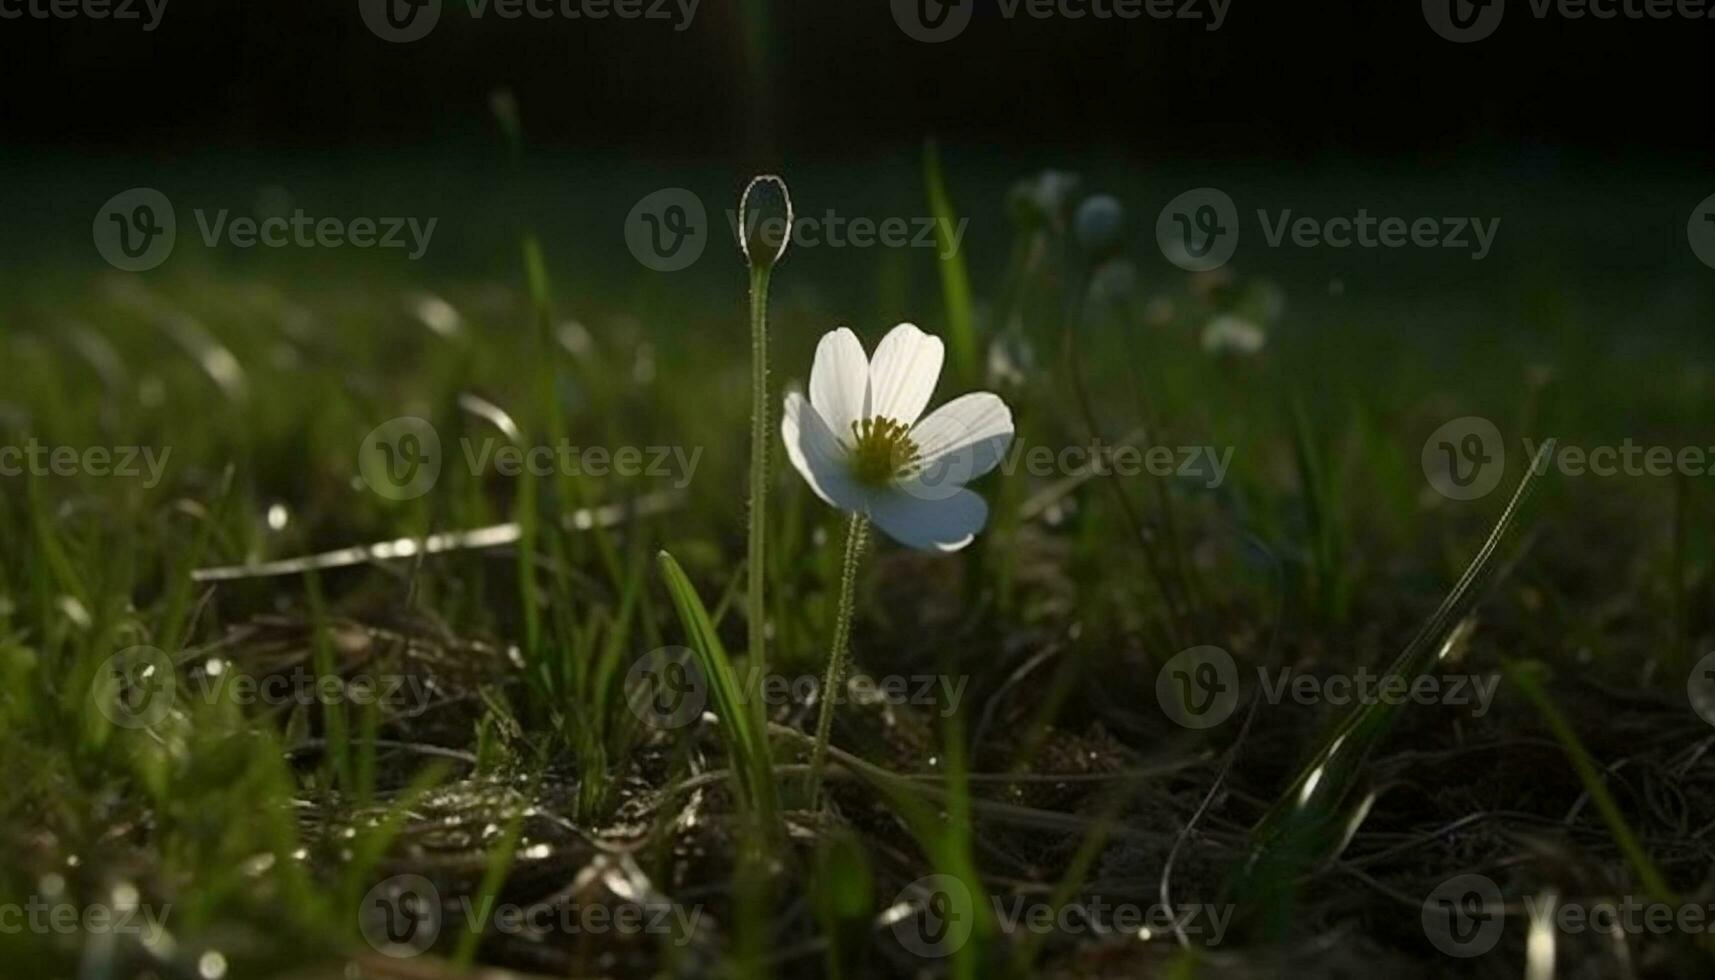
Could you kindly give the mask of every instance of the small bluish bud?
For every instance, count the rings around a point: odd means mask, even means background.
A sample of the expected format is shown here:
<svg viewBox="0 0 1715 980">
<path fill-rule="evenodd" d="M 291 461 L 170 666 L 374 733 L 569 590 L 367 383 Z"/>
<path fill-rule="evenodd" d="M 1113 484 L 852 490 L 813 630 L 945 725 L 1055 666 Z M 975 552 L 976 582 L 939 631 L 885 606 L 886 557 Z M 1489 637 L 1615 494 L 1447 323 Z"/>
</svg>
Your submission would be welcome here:
<svg viewBox="0 0 1715 980">
<path fill-rule="evenodd" d="M 1074 219 L 1074 233 L 1079 246 L 1095 259 L 1106 258 L 1118 251 L 1121 245 L 1125 216 L 1123 207 L 1118 200 L 1110 195 L 1100 194 L 1088 198 L 1080 204 Z"/>
</svg>

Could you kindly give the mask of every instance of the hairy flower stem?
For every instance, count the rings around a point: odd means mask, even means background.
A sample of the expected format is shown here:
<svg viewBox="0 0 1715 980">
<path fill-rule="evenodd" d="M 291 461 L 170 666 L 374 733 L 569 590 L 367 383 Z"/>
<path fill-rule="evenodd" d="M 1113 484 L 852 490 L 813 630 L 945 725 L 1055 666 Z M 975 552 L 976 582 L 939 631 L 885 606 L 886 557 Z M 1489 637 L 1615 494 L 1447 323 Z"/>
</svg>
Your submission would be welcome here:
<svg viewBox="0 0 1715 980">
<path fill-rule="evenodd" d="M 868 531 L 868 519 L 863 513 L 852 513 L 848 526 L 838 604 L 826 672 L 821 690 L 821 703 L 810 771 L 810 803 L 813 808 L 819 799 L 824 768 L 835 708 L 843 679 L 855 602 L 855 586 Z"/>
<path fill-rule="evenodd" d="M 752 384 L 750 495 L 748 515 L 747 581 L 748 673 L 753 687 L 751 704 L 763 705 L 760 688 L 766 673 L 765 626 L 767 456 L 769 421 L 767 382 L 767 307 L 771 265 L 767 263 L 753 263 L 750 276 L 750 309 Z"/>
</svg>

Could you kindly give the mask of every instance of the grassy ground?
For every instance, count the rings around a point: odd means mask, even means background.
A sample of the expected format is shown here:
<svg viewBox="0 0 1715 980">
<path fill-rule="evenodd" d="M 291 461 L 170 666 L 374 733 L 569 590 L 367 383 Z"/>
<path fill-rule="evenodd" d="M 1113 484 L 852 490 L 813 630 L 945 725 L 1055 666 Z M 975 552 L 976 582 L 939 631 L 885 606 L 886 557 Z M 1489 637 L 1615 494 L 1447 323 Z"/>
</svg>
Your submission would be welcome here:
<svg viewBox="0 0 1715 980">
<path fill-rule="evenodd" d="M 1594 975 L 1685 976 L 1710 969 L 1708 933 L 1671 927 L 1608 935 L 1532 924 L 1539 899 L 1714 904 L 1715 733 L 1687 697 L 1713 635 L 1709 477 L 1542 475 L 1494 539 L 1533 444 L 1710 447 L 1712 290 L 1683 242 L 1682 189 L 1665 182 L 1635 206 L 1681 224 L 1616 250 L 1625 222 L 1560 207 L 1587 183 L 1469 202 L 1458 180 L 1379 179 L 1366 186 L 1228 174 L 1235 197 L 1325 213 L 1346 199 L 1506 216 L 1500 249 L 1481 265 L 1443 256 L 1245 251 L 1221 274 L 1186 275 L 1161 260 L 1149 231 L 1177 176 L 1085 178 L 1128 202 L 1134 234 L 1082 304 L 1073 301 L 1090 259 L 1057 230 L 1017 231 L 1004 202 L 1008 168 L 953 169 L 974 306 L 948 300 L 935 250 L 800 249 L 775 273 L 771 405 L 806 376 L 820 333 L 846 321 L 871 345 L 899 319 L 953 339 L 968 315 L 976 363 L 950 368 L 934 400 L 989 386 L 1009 400 L 1024 448 L 1122 444 L 1232 450 L 1225 478 L 1099 476 L 1062 461 L 984 478 L 990 528 L 958 556 L 923 556 L 880 541 L 862 572 L 852 644 L 855 670 L 908 686 L 839 707 L 828 798 L 813 804 L 804 781 L 840 571 L 841 522 L 771 450 L 768 661 L 784 692 L 767 705 L 771 813 L 735 771 L 732 717 L 660 727 L 647 680 L 680 663 L 651 652 L 692 642 L 655 557 L 675 555 L 742 671 L 749 371 L 743 264 L 722 236 L 687 273 L 646 271 L 622 246 L 624 212 L 646 190 L 684 183 L 722 212 L 743 178 L 713 171 L 562 190 L 539 171 L 457 192 L 459 175 L 278 177 L 327 212 L 442 214 L 441 245 L 416 264 L 392 255 L 237 252 L 185 241 L 169 265 L 139 276 L 100 269 L 78 237 L 109 185 L 61 175 L 20 221 L 55 229 L 39 255 L 9 272 L 0 345 L 0 446 L 139 449 L 140 476 L 97 476 L 90 462 L 0 477 L 0 890 L 13 910 L 67 905 L 163 915 L 160 929 L 3 928 L 0 951 L 44 977 L 444 976 L 475 964 L 525 975 L 1054 976 L 1484 975 Z M 1325 679 L 1387 670 L 1494 686 L 1493 702 L 1344 706 L 1322 696 L 1271 703 L 1257 669 Z M 1466 415 L 1491 419 L 1506 439 L 1507 473 L 1492 494 L 1459 502 L 1434 491 L 1421 458 L 1432 432 Z M 893 159 L 867 173 L 791 174 L 802 213 L 926 214 L 917 161 Z M 406 501 L 376 492 L 357 462 L 366 435 L 407 414 L 433 423 L 445 456 L 432 490 Z M 1461 873 L 1489 878 L 1505 903 L 1501 938 L 1481 957 L 1449 958 L 1425 926 L 1424 900 Z M 654 474 L 511 476 L 466 464 L 466 449 L 561 442 L 665 460 Z M 1230 718 L 1205 728 L 1175 723 L 1168 694 L 1181 650 L 1223 649 L 1242 680 Z M 414 881 L 433 889 L 437 927 L 422 954 L 377 940 L 375 911 Z M 181 207 L 247 208 L 268 176 L 207 165 L 167 192 Z M 116 709 L 114 672 L 155 650 L 176 691 L 142 724 Z M 1220 934 L 1061 917 L 1058 908 L 1210 909 Z M 418 542 L 280 574 L 195 574 L 400 539 Z M 1221 315 L 1239 315 L 1269 335 L 1258 354 L 1209 354 L 1203 330 Z M 969 938 L 926 950 L 920 919 Z M 426 536 L 499 527 L 488 540 L 446 539 L 427 555 Z M 508 906 L 547 910 L 533 928 L 503 921 Z M 1024 906 L 1048 912 L 1046 927 L 1004 921 Z"/>
</svg>

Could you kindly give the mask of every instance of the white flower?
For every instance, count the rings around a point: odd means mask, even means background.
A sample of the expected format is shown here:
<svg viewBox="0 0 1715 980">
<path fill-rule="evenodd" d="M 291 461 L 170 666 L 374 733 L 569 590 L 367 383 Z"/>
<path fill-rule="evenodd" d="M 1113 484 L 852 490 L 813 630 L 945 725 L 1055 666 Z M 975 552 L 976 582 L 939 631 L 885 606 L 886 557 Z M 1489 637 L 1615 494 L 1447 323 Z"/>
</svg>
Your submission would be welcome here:
<svg viewBox="0 0 1715 980">
<path fill-rule="evenodd" d="M 1243 317 L 1232 315 L 1222 315 L 1216 317 L 1206 325 L 1202 337 L 1202 345 L 1206 353 L 1215 354 L 1230 353 L 1240 355 L 1255 355 L 1266 345 L 1267 335 L 1260 327 Z"/>
<path fill-rule="evenodd" d="M 908 322 L 895 327 L 880 343 L 871 361 L 853 331 L 843 327 L 825 335 L 819 343 L 810 377 L 809 398 L 796 391 L 787 395 L 781 431 L 790 460 L 820 498 L 838 509 L 865 514 L 893 539 L 913 548 L 951 552 L 967 546 L 986 523 L 988 505 L 963 485 L 997 466 L 1014 433 L 1010 410 L 997 395 L 985 392 L 963 395 L 922 418 L 943 366 L 944 345 Z"/>
</svg>

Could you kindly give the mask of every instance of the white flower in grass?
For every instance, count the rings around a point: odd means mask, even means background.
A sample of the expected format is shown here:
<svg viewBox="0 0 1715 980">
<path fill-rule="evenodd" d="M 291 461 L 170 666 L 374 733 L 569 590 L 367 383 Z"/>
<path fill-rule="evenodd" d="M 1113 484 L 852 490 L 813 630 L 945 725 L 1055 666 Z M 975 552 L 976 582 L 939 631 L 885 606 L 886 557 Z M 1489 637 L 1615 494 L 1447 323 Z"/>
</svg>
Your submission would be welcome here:
<svg viewBox="0 0 1715 980">
<path fill-rule="evenodd" d="M 843 327 L 825 335 L 819 343 L 811 374 L 808 399 L 798 391 L 787 394 L 781 430 L 790 460 L 819 497 L 834 507 L 866 515 L 893 539 L 913 548 L 950 552 L 966 547 L 985 524 L 988 510 L 985 501 L 963 485 L 997 466 L 1015 432 L 1010 410 L 997 395 L 985 392 L 964 395 L 923 416 L 943 366 L 944 343 L 908 323 L 895 327 L 880 343 L 871 361 L 853 331 Z"/>
<path fill-rule="evenodd" d="M 1268 340 L 1264 330 L 1249 320 L 1235 315 L 1222 315 L 1216 317 L 1205 326 L 1202 338 L 1202 346 L 1207 353 L 1218 354 L 1254 355 L 1262 350 Z"/>
</svg>

